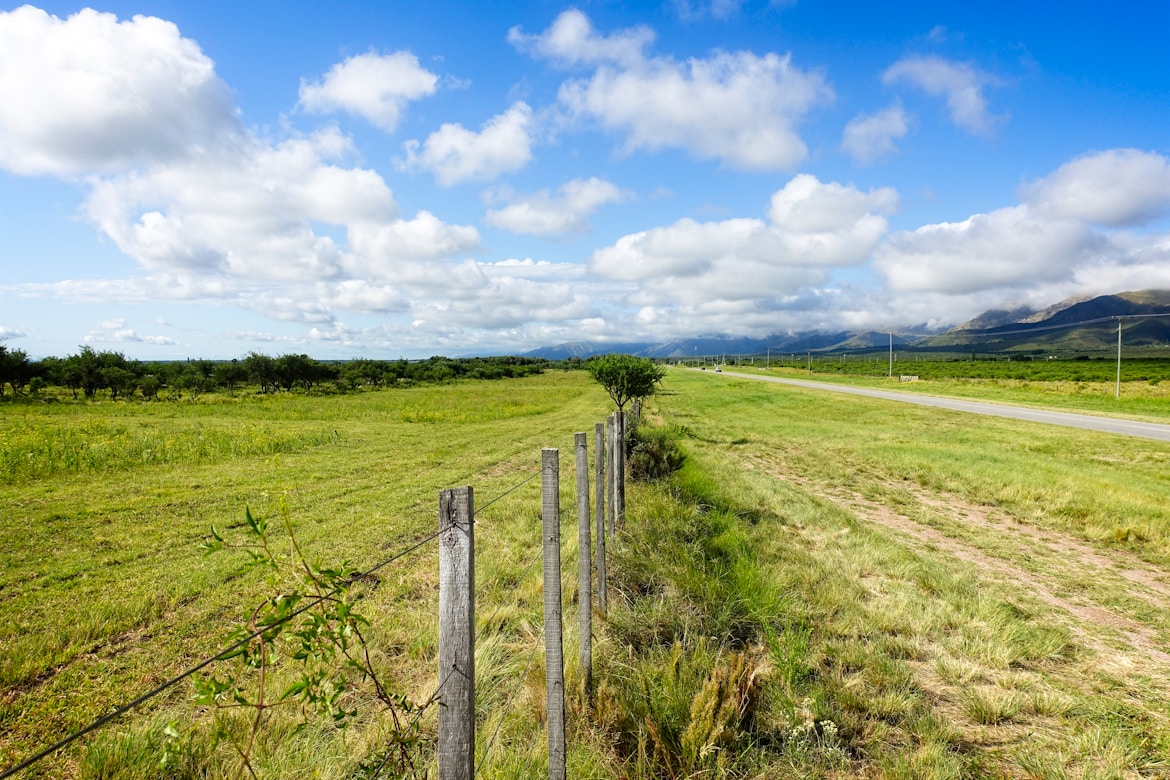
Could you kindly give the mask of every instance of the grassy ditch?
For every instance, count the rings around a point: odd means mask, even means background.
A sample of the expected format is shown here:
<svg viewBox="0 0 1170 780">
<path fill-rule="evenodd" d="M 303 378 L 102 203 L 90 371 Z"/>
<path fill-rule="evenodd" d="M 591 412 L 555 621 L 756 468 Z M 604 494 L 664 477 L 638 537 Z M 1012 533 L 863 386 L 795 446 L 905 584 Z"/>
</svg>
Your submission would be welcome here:
<svg viewBox="0 0 1170 780">
<path fill-rule="evenodd" d="M 605 627 L 606 639 L 599 662 L 596 727 L 611 739 L 620 773 L 630 777 L 751 777 L 763 772 L 819 772 L 848 767 L 849 757 L 831 718 L 787 683 L 805 676 L 801 643 L 809 631 L 782 586 L 758 563 L 753 530 L 732 504 L 710 504 L 711 486 L 699 469 L 688 465 L 669 483 L 634 488 L 631 515 L 616 547 L 610 611 Z"/>
</svg>

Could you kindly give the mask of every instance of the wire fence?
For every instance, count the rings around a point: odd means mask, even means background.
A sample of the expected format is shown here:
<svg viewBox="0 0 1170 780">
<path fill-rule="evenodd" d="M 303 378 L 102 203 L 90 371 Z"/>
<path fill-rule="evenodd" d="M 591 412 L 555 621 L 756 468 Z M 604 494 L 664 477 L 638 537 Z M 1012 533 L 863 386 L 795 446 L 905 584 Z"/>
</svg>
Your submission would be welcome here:
<svg viewBox="0 0 1170 780">
<path fill-rule="evenodd" d="M 41 761 L 76 741 L 137 708 L 186 679 L 219 661 L 231 657 L 234 653 L 265 633 L 298 617 L 319 604 L 332 598 L 342 590 L 340 586 L 327 593 L 313 597 L 300 607 L 278 620 L 263 625 L 207 658 L 84 727 L 0 773 L 0 780 L 11 777 Z M 349 579 L 352 583 L 369 576 L 398 560 L 418 550 L 429 542 L 437 538 L 439 534 L 435 532 L 359 574 L 355 574 Z"/>
<path fill-rule="evenodd" d="M 320 604 L 336 597 L 344 588 L 367 578 L 398 561 L 417 552 L 440 537 L 444 531 L 439 529 L 413 541 L 390 556 L 358 573 L 354 573 L 342 584 L 328 592 L 308 598 L 301 606 L 278 619 L 258 626 L 213 654 L 74 732 L 0 772 L 0 780 L 14 777 L 74 743 L 133 711 L 182 682 L 222 660 L 235 656 L 252 641 L 308 612 Z M 509 692 L 502 712 L 491 736 L 484 746 L 480 759 L 474 766 L 474 776 L 478 777 L 488 764 L 494 745 L 517 699 L 517 695 L 526 680 L 537 653 L 546 638 L 547 628 L 546 624 L 530 650 L 522 672 Z M 538 555 L 533 555 L 508 591 L 503 595 L 486 621 L 481 621 L 473 641 L 478 641 L 496 621 L 504 607 L 516 603 L 516 595 L 532 574 L 536 564 L 543 559 Z M 489 509 L 537 479 L 548 474 L 547 466 L 532 473 L 475 509 L 471 516 L 471 526 Z M 434 702 L 442 701 L 443 693 L 457 670 L 453 667 L 444 672 L 442 678 L 430 694 L 417 709 L 410 727 L 413 731 Z M 373 779 L 380 777 L 393 756 L 393 750 L 389 750 L 369 776 Z"/>
</svg>

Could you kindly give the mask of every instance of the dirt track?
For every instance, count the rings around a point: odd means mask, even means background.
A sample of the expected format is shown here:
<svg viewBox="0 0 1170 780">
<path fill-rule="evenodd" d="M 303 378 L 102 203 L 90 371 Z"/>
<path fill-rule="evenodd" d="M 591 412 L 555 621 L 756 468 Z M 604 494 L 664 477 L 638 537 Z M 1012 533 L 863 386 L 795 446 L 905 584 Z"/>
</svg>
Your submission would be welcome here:
<svg viewBox="0 0 1170 780">
<path fill-rule="evenodd" d="M 1101 550 L 1071 536 L 1018 522 L 987 507 L 972 504 L 956 496 L 931 493 L 909 483 L 899 486 L 910 500 L 907 510 L 899 511 L 847 489 L 817 483 L 784 470 L 779 464 L 756 462 L 754 466 L 831 501 L 862 520 L 897 533 L 910 548 L 920 552 L 947 555 L 973 566 L 981 579 L 1005 584 L 1021 596 L 1054 608 L 1079 642 L 1099 655 L 1101 664 L 1131 668 L 1155 664 L 1170 675 L 1170 655 L 1161 649 L 1167 645 L 1152 622 L 1170 627 L 1170 574 L 1123 550 Z M 1122 593 L 1141 609 L 1127 610 L 1106 598 L 1108 590 Z M 1086 581 L 1102 584 L 1101 590 L 1077 587 Z M 1137 620 L 1131 612 L 1141 611 L 1148 622 Z"/>
</svg>

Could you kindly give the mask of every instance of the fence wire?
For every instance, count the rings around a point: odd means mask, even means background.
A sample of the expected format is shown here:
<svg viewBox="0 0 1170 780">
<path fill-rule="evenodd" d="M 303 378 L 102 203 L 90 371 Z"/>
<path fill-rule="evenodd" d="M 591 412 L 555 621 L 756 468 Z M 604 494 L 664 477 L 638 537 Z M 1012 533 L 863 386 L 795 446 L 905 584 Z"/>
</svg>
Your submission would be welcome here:
<svg viewBox="0 0 1170 780">
<path fill-rule="evenodd" d="M 255 630 L 222 650 L 82 728 L 11 767 L 0 772 L 0 780 L 12 777 L 143 704 L 216 662 L 223 659 L 272 628 L 284 624 L 334 596 L 340 591 L 340 586 L 329 593 L 315 597 L 284 618 Z M 394 562 L 414 552 L 440 536 L 441 532 L 437 530 L 415 543 L 381 562 L 350 578 L 350 584 L 373 574 Z M 472 524 L 478 515 L 496 503 L 544 474 L 548 469 L 542 468 L 477 508 L 472 515 Z M 451 675 L 450 670 L 416 717 L 415 725 L 429 705 L 439 694 Z M 475 774 L 481 769 L 503 722 L 502 717 Z M 513 588 L 513 595 L 540 557 L 532 560 Z M 540 643 L 538 639 L 531 653 L 521 678 L 522 682 Z M 477 642 L 487 625 L 491 625 L 503 605 L 503 601 L 476 637 Z M 504 713 L 505 718 L 519 688 L 519 683 L 510 694 Z M 389 760 L 388 755 L 372 777 L 378 778 Z"/>
<path fill-rule="evenodd" d="M 486 502 L 481 506 L 475 508 L 474 514 L 477 515 L 505 497 L 509 495 L 522 487 L 543 474 L 545 470 L 542 468 L 496 497 Z"/>
<path fill-rule="evenodd" d="M 104 725 L 131 711 L 177 684 L 214 663 L 223 659 L 273 627 L 284 624 L 336 595 L 342 589 L 338 587 L 326 594 L 315 597 L 299 608 L 280 620 L 265 625 L 242 638 L 224 649 L 102 717 L 14 766 L 0 772 L 0 780 L 4 780 L 30 767 Z M 350 579 L 351 584 L 374 573 L 393 562 L 414 552 L 440 535 L 436 531 L 409 547 L 361 573 L 353 575 Z"/>
<path fill-rule="evenodd" d="M 477 777 L 485 766 L 497 736 L 512 706 L 516 694 L 524 682 L 535 656 L 543 641 L 546 631 L 542 629 L 541 633 L 534 643 L 524 668 L 516 684 L 510 693 L 503 712 L 492 735 L 487 744 L 473 777 Z"/>
</svg>

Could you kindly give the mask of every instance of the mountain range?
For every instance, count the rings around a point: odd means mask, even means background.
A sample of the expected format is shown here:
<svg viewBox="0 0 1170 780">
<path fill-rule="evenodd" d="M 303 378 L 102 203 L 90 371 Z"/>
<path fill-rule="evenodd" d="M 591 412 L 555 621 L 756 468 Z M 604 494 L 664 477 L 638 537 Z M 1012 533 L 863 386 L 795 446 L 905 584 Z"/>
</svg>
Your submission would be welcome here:
<svg viewBox="0 0 1170 780">
<path fill-rule="evenodd" d="M 621 343 L 571 342 L 530 351 L 527 356 L 555 359 L 586 358 L 593 355 L 617 352 L 647 357 L 680 359 L 718 355 L 754 355 L 814 352 L 826 353 L 879 351 L 893 346 L 903 352 L 981 352 L 988 353 L 1095 352 L 1116 347 L 1118 321 L 1122 324 L 1122 336 L 1127 347 L 1170 345 L 1170 290 L 1144 290 L 1105 295 L 1072 297 L 1040 310 L 1024 307 L 989 310 L 952 329 L 932 332 L 925 326 L 893 331 L 816 331 L 769 335 L 763 339 L 717 335 L 672 340 L 664 343 L 636 342 Z"/>
</svg>

